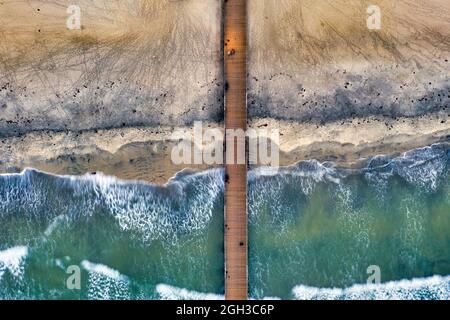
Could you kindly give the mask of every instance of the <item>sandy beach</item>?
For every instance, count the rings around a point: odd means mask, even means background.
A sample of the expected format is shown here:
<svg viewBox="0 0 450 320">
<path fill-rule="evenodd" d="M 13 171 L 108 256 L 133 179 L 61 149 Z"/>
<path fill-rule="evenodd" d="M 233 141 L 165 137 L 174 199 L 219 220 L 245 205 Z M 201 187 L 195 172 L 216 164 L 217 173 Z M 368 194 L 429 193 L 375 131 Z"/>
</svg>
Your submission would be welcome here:
<svg viewBox="0 0 450 320">
<path fill-rule="evenodd" d="M 0 57 L 0 138 L 0 172 L 15 172 L 31 167 L 54 173 L 80 175 L 90 172 L 101 172 L 124 179 L 137 179 L 162 184 L 183 169 L 205 170 L 207 165 L 179 166 L 172 163 L 170 155 L 175 142 L 170 139 L 175 127 L 192 131 L 192 121 L 201 121 L 208 126 L 223 129 L 223 94 L 220 25 L 221 6 L 219 1 L 119 1 L 79 2 L 83 17 L 81 30 L 66 30 L 68 1 L 35 1 L 4 2 L 0 3 Z M 250 0 L 249 4 L 248 95 L 248 127 L 280 130 L 280 164 L 284 166 L 303 160 L 335 161 L 338 166 L 348 167 L 362 165 L 365 159 L 378 154 L 397 154 L 411 149 L 449 140 L 450 63 L 449 20 L 450 8 L 446 0 L 432 0 L 425 4 L 407 0 L 395 1 L 371 1 L 382 9 L 382 28 L 376 31 L 366 29 L 368 1 L 294 1 Z"/>
<path fill-rule="evenodd" d="M 66 22 L 69 17 L 67 9 L 73 2 L 62 0 L 51 1 L 33 0 L 29 1 L 1 1 L 0 6 L 0 136 L 10 136 L 38 130 L 69 130 L 73 131 L 127 127 L 188 125 L 194 121 L 223 121 L 223 90 L 221 64 L 220 2 L 212 0 L 196 0 L 180 1 L 160 0 L 112 1 L 106 0 L 96 1 L 84 0 L 76 2 L 81 11 L 81 30 L 67 30 Z"/>
<path fill-rule="evenodd" d="M 268 0 L 264 1 L 250 0 L 249 5 L 249 98 L 249 118 L 270 117 L 275 119 L 321 123 L 359 117 L 377 115 L 389 117 L 411 117 L 439 111 L 448 111 L 450 103 L 450 85 L 449 81 L 450 63 L 450 23 L 448 19 L 450 8 L 448 1 L 436 0 L 421 2 L 407 0 L 393 1 L 369 1 L 353 0 L 321 1 Z M 367 27 L 368 5 L 378 5 L 380 12 L 380 30 L 374 30 Z"/>
<path fill-rule="evenodd" d="M 142 180 L 159 184 L 164 184 L 178 172 L 185 169 L 200 170 L 211 168 L 207 165 L 177 165 L 172 162 L 171 157 L 172 148 L 176 146 L 179 140 L 172 140 L 173 127 L 159 127 L 155 128 L 124 128 L 105 130 L 78 132 L 35 132 L 20 136 L 0 139 L 0 151 L 3 156 L 0 165 L 0 172 L 4 173 L 19 172 L 25 168 L 29 167 L 57 174 L 82 175 L 86 173 L 99 172 L 129 180 Z M 303 160 L 315 159 L 321 161 L 332 161 L 341 167 L 355 167 L 363 165 L 365 159 L 378 155 L 397 155 L 409 150 L 437 143 L 450 141 L 450 130 L 446 114 L 438 115 L 434 114 L 417 118 L 397 118 L 396 120 L 380 117 L 361 118 L 345 122 L 334 122 L 323 125 L 319 125 L 269 119 L 260 119 L 249 122 L 249 128 L 278 128 L 280 132 L 280 165 L 287 166 Z M 193 140 L 193 127 L 177 128 L 188 132 L 186 139 Z M 222 124 L 208 124 L 205 128 L 217 128 L 223 131 Z"/>
</svg>

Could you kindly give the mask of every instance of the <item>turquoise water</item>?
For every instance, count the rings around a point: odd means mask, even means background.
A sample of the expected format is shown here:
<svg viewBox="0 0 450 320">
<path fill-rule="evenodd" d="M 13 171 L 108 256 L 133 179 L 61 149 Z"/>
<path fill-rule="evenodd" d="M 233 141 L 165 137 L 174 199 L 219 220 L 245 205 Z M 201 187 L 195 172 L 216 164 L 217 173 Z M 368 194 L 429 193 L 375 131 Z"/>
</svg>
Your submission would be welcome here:
<svg viewBox="0 0 450 320">
<path fill-rule="evenodd" d="M 269 296 L 304 299 L 361 299 L 384 298 L 407 299 L 450 299 L 450 271 L 450 151 L 448 145 L 436 145 L 431 147 L 415 150 L 397 158 L 379 157 L 373 158 L 363 170 L 339 170 L 328 164 L 321 164 L 315 161 L 303 162 L 289 169 L 282 169 L 276 176 L 265 176 L 263 171 L 253 171 L 249 176 L 250 254 L 250 281 L 251 295 L 258 298 Z M 367 286 L 369 265 L 379 267 L 382 284 Z"/>
<path fill-rule="evenodd" d="M 28 169 L 20 175 L 1 176 L 0 181 L 0 298 L 17 299 L 158 299 L 171 296 L 171 286 L 206 292 L 223 292 L 223 172 L 218 170 L 195 174 L 180 175 L 164 187 L 157 187 L 149 184 L 124 182 L 100 175 L 79 177 L 57 177 Z M 81 274 L 81 290 L 69 290 L 65 283 L 70 275 L 66 273 L 70 266 L 79 266 Z"/>
<path fill-rule="evenodd" d="M 268 175 L 262 168 L 249 172 L 249 275 L 250 295 L 254 298 L 274 297 L 285 299 L 450 299 L 450 148 L 448 143 L 411 151 L 398 158 L 374 157 L 363 170 L 345 170 L 315 161 L 302 162 L 292 167 L 280 169 L 276 175 Z M 223 269 L 223 200 L 224 178 L 222 170 L 212 170 L 199 173 L 181 173 L 163 187 L 137 182 L 126 182 L 98 174 L 79 177 L 55 176 L 32 170 L 27 170 L 20 174 L 0 176 L 0 299 L 222 299 L 224 290 Z M 67 289 L 68 270 L 72 265 L 80 269 L 81 290 Z M 369 266 L 379 266 L 382 284 L 366 285 Z"/>
</svg>

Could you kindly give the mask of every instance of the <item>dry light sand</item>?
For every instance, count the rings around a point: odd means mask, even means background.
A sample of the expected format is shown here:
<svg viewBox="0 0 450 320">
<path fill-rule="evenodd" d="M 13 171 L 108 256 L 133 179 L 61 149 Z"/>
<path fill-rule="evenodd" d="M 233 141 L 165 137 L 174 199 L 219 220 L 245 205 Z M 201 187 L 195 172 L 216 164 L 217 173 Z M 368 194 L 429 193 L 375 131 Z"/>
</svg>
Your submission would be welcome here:
<svg viewBox="0 0 450 320">
<path fill-rule="evenodd" d="M 209 166 L 177 166 L 169 158 L 176 141 L 170 140 L 174 128 L 181 127 L 191 131 L 193 121 L 199 120 L 212 127 L 223 128 L 223 94 L 220 26 L 221 22 L 221 2 L 216 0 L 117 0 L 77 1 L 82 10 L 82 31 L 66 30 L 67 6 L 72 2 L 60 0 L 0 0 L 0 172 L 15 172 L 31 167 L 59 174 L 81 174 L 100 171 L 126 179 L 139 179 L 162 184 L 185 167 L 201 171 Z M 450 19 L 450 2 L 446 0 L 419 1 L 415 0 L 333 0 L 249 0 L 248 107 L 250 128 L 280 129 L 281 165 L 288 165 L 307 158 L 334 162 L 341 166 L 355 166 L 368 157 L 379 154 L 394 154 L 438 142 L 450 142 Z M 368 4 L 379 4 L 382 15 L 382 29 L 377 31 L 367 29 L 366 22 Z"/>
</svg>

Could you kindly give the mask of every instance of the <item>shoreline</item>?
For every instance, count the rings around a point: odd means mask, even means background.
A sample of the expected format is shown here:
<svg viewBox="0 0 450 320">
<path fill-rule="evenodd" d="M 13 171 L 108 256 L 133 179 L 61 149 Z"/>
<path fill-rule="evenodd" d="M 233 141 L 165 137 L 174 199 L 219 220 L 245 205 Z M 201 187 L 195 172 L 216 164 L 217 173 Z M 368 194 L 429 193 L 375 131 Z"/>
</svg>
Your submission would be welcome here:
<svg viewBox="0 0 450 320">
<path fill-rule="evenodd" d="M 171 150 L 179 142 L 171 139 L 173 127 L 161 127 L 143 128 L 139 127 L 81 132 L 32 132 L 24 135 L 0 139 L 0 152 L 4 155 L 0 164 L 0 174 L 21 172 L 27 167 L 58 175 L 73 175 L 77 176 L 100 172 L 108 176 L 114 176 L 122 180 L 134 180 L 163 185 L 182 171 L 202 171 L 219 167 L 221 165 L 174 165 L 171 160 Z M 396 156 L 407 151 L 440 143 L 450 142 L 450 124 L 441 120 L 444 115 L 433 114 L 421 117 L 392 119 L 376 117 L 349 120 L 345 123 L 333 122 L 321 125 L 269 119 L 260 119 L 249 121 L 249 128 L 280 129 L 280 166 L 287 167 L 305 160 L 316 160 L 320 162 L 333 162 L 337 168 L 360 168 L 371 158 L 379 155 Z M 208 123 L 203 127 L 223 129 L 223 124 Z M 183 127 L 188 133 L 193 134 L 193 128 Z"/>
<path fill-rule="evenodd" d="M 3 155 L 0 165 L 0 173 L 17 173 L 26 168 L 31 168 L 58 175 L 72 175 L 79 176 L 89 173 L 101 172 L 106 175 L 125 180 L 138 180 L 162 185 L 182 170 L 189 169 L 196 171 L 208 169 L 208 165 L 197 165 L 187 168 L 173 164 L 170 159 L 171 149 L 178 142 L 171 139 L 173 127 L 160 127 L 144 128 L 140 127 L 78 132 L 55 132 L 47 131 L 33 132 L 19 136 L 0 139 L 0 151 Z"/>
</svg>

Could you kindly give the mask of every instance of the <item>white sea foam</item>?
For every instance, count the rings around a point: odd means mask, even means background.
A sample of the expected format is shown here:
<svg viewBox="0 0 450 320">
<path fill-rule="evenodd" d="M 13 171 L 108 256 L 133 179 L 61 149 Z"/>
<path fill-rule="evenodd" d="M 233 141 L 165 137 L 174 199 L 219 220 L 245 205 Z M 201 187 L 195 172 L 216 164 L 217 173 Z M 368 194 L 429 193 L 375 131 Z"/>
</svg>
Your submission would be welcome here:
<svg viewBox="0 0 450 320">
<path fill-rule="evenodd" d="M 102 264 L 97 264 L 85 260 L 81 262 L 81 266 L 89 273 L 88 290 L 88 298 L 94 300 L 116 300 L 129 299 L 130 296 L 129 291 L 129 279 L 118 271 Z"/>
<path fill-rule="evenodd" d="M 55 229 L 67 220 L 67 217 L 64 215 L 60 215 L 53 219 L 53 220 L 47 228 L 44 233 L 45 237 L 49 237 L 55 230 Z"/>
<path fill-rule="evenodd" d="M 332 167 L 322 164 L 315 160 L 299 162 L 296 166 L 280 168 L 277 175 L 266 174 L 266 168 L 256 168 L 248 173 L 249 188 L 248 189 L 248 209 L 250 219 L 256 218 L 260 212 L 266 208 L 270 209 L 274 224 L 283 227 L 286 222 L 283 218 L 296 211 L 294 202 L 288 199 L 290 193 L 296 194 L 300 197 L 309 195 L 313 193 L 317 185 L 322 182 L 326 183 L 339 184 L 341 181 L 341 175 L 339 171 Z"/>
<path fill-rule="evenodd" d="M 93 263 L 86 260 L 84 260 L 80 263 L 82 267 L 89 272 L 98 274 L 114 280 L 123 280 L 127 281 L 127 279 L 125 276 L 121 275 L 119 271 L 113 269 L 107 266 L 106 265 Z"/>
<path fill-rule="evenodd" d="M 159 296 L 160 300 L 224 300 L 224 297 L 225 296 L 211 293 L 202 293 L 172 286 L 164 284 L 158 284 L 156 287 L 156 291 Z"/>
<path fill-rule="evenodd" d="M 438 186 L 439 178 L 443 176 L 447 165 L 447 158 L 445 150 L 436 146 L 437 145 L 414 150 L 407 152 L 401 157 L 394 159 L 397 174 L 401 176 L 410 183 L 417 184 L 435 191 Z"/>
<path fill-rule="evenodd" d="M 398 157 L 390 159 L 386 156 L 377 156 L 372 158 L 368 167 L 364 171 L 368 180 L 377 183 L 385 183 L 389 178 L 395 174 L 401 177 L 411 184 L 420 186 L 431 191 L 435 191 L 438 187 L 440 181 L 445 174 L 448 165 L 447 146 L 438 144 L 409 151 Z"/>
<path fill-rule="evenodd" d="M 157 284 L 156 289 L 158 296 L 161 300 L 224 300 L 226 296 L 222 295 L 213 293 L 203 293 L 186 289 L 184 288 L 180 288 L 172 286 L 165 284 Z M 266 297 L 261 300 L 279 300 L 279 297 Z"/>
<path fill-rule="evenodd" d="M 300 300 L 393 300 L 412 300 L 429 299 L 446 300 L 450 299 L 450 276 L 443 277 L 437 275 L 432 277 L 407 280 L 394 281 L 380 284 L 358 284 L 348 288 L 322 288 L 310 287 L 302 285 L 296 286 L 292 291 L 294 298 Z"/>
<path fill-rule="evenodd" d="M 52 188 L 58 188 L 58 183 L 73 190 L 72 196 L 77 197 L 76 205 L 81 210 L 74 210 L 80 215 L 93 214 L 98 205 L 106 205 L 123 230 L 137 231 L 146 242 L 158 239 L 176 238 L 177 232 L 193 232 L 203 229 L 210 220 L 217 197 L 224 192 L 223 170 L 214 169 L 192 174 L 181 174 L 174 177 L 163 187 L 139 181 L 126 181 L 98 173 L 94 175 L 88 174 L 80 177 L 70 176 L 60 176 L 44 173 L 50 177 L 58 177 L 57 182 L 54 178 Z M 345 176 L 352 173 L 364 173 L 371 184 L 380 185 L 380 191 L 386 190 L 388 179 L 396 173 L 410 183 L 420 185 L 432 190 L 436 190 L 442 175 L 446 172 L 447 158 L 445 146 L 434 145 L 430 147 L 413 150 L 391 160 L 383 156 L 374 157 L 368 168 L 360 170 L 341 170 L 315 160 L 303 161 L 294 166 L 279 169 L 275 176 L 265 168 L 258 168 L 250 171 L 248 175 L 249 185 L 249 212 L 250 218 L 266 205 L 271 207 L 275 213 L 290 212 L 289 203 L 284 199 L 286 187 L 305 195 L 311 194 L 319 182 L 331 182 L 335 184 L 341 184 Z M 18 174 L 8 174 L 0 176 L 13 177 L 0 191 L 0 212 L 4 213 L 12 208 L 23 207 L 25 212 L 37 212 L 44 204 L 48 212 L 46 200 L 46 181 L 41 179 L 42 172 L 34 169 L 27 169 Z M 74 206 L 75 200 L 67 203 L 62 200 L 59 204 L 63 209 Z M 55 216 L 59 214 L 55 209 Z"/>
<path fill-rule="evenodd" d="M 223 193 L 224 186 L 223 181 L 223 170 L 216 169 L 183 176 L 179 179 L 173 179 L 164 187 L 144 185 L 119 184 L 114 179 L 99 177 L 95 177 L 94 191 L 103 199 L 123 230 L 132 230 L 140 233 L 145 242 L 157 239 L 163 239 L 176 238 L 179 230 L 183 233 L 203 230 L 211 218 L 215 202 L 218 196 Z"/>
<path fill-rule="evenodd" d="M 20 246 L 16 247 L 10 248 L 0 252 L 0 281 L 7 270 L 14 276 L 18 278 L 22 277 L 24 270 L 24 263 L 25 259 L 28 254 L 28 248 L 25 246 Z"/>
<path fill-rule="evenodd" d="M 146 242 L 158 239 L 169 241 L 175 240 L 180 233 L 184 234 L 199 231 L 206 227 L 212 216 L 214 206 L 219 196 L 223 194 L 224 184 L 223 170 L 219 169 L 208 170 L 203 172 L 179 175 L 173 178 L 164 186 L 158 186 L 153 184 L 137 181 L 125 181 L 99 173 L 80 176 L 59 176 L 45 173 L 32 169 L 26 169 L 22 173 L 5 176 L 0 181 L 0 214 L 15 212 L 21 208 L 26 215 L 45 214 L 50 219 L 57 219 L 48 226 L 46 237 L 59 225 L 60 221 L 57 217 L 62 212 L 69 212 L 68 220 L 91 216 L 99 208 L 105 208 L 117 221 L 122 230 L 131 231 Z"/>
<path fill-rule="evenodd" d="M 319 182 L 327 180 L 337 183 L 341 182 L 339 178 L 336 174 L 336 169 L 325 165 L 316 160 L 307 160 L 300 162 L 294 166 L 280 168 L 276 170 L 277 175 L 286 175 L 298 177 L 309 178 L 316 182 Z M 263 177 L 270 177 L 274 176 L 274 169 L 269 167 L 259 167 L 252 170 L 248 172 L 248 180 L 251 182 L 256 179 Z"/>
</svg>

